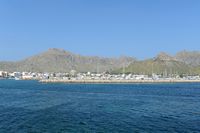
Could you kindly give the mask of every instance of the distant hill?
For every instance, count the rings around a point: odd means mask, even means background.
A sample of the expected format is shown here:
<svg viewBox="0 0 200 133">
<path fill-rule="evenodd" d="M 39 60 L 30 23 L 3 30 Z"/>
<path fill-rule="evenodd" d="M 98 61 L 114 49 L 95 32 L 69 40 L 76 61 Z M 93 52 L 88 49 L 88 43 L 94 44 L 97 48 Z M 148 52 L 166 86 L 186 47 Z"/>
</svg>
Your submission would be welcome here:
<svg viewBox="0 0 200 133">
<path fill-rule="evenodd" d="M 68 72 L 72 70 L 76 70 L 79 72 L 86 72 L 90 71 L 91 72 L 95 72 L 112 71 L 113 69 L 117 69 L 123 66 L 123 65 L 127 66 L 135 61 L 135 59 L 131 57 L 127 57 L 111 58 L 106 58 L 94 56 L 83 56 L 66 51 L 61 49 L 57 49 L 53 48 L 54 49 L 50 49 L 47 51 L 39 54 L 20 61 L 14 62 L 0 62 L 0 70 L 11 71 L 22 71 L 43 72 Z"/>
<path fill-rule="evenodd" d="M 146 74 L 150 75 L 153 73 L 165 75 L 170 74 L 188 74 L 193 73 L 192 69 L 193 69 L 190 65 L 186 64 L 183 62 L 179 61 L 174 57 L 168 55 L 168 54 L 161 52 L 163 53 L 158 54 L 155 58 L 151 59 L 149 59 L 141 61 L 137 61 L 131 64 L 127 67 L 118 69 L 119 70 L 112 71 L 115 73 L 124 73 L 122 72 L 129 73 L 142 74 Z"/>
<path fill-rule="evenodd" d="M 198 66 L 200 66 L 200 52 L 198 51 L 182 51 L 178 53 L 177 53 L 175 57 L 176 59 L 189 65 L 197 67 Z"/>
</svg>

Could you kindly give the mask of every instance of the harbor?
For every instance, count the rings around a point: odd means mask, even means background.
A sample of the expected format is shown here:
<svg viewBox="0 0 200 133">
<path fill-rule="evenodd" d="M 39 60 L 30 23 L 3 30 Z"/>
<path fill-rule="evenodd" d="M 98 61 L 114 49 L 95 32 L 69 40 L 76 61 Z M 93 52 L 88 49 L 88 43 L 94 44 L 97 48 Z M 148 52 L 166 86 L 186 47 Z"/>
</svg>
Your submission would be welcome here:
<svg viewBox="0 0 200 133">
<path fill-rule="evenodd" d="M 200 82 L 200 76 L 198 75 L 164 75 L 154 74 L 150 75 L 140 74 L 112 74 L 104 72 L 102 73 L 93 73 L 89 72 L 85 73 L 79 73 L 74 70 L 70 70 L 72 71 L 68 73 L 52 73 L 26 72 L 12 72 L 0 71 L 0 79 L 24 80 L 36 80 L 41 83 L 92 83 L 120 83 L 178 83 L 189 82 L 187 83 L 196 82 Z"/>
</svg>

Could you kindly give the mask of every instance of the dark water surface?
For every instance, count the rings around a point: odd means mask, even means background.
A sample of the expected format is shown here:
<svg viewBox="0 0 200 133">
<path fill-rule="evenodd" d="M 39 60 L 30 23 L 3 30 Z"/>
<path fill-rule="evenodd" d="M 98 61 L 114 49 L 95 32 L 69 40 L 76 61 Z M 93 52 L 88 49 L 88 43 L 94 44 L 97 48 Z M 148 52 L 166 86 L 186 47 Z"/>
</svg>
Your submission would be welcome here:
<svg viewBox="0 0 200 133">
<path fill-rule="evenodd" d="M 129 133 L 136 132 L 156 133 L 163 132 L 196 133 L 200 132 L 200 83 L 158 84 L 80 84 L 42 84 L 35 81 L 24 81 L 4 80 L 0 80 L 0 133 L 45 133 L 63 133 L 72 132 L 76 133 L 81 132 L 92 133 L 99 132 L 107 132 L 105 133 L 118 132 L 122 133 L 125 132 Z"/>
</svg>

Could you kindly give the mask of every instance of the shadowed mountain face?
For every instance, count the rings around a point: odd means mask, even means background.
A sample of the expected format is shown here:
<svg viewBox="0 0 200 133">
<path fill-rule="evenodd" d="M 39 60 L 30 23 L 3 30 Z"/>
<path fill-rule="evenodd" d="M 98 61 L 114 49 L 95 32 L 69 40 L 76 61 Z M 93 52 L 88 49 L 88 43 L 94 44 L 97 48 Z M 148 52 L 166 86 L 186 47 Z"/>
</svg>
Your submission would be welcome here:
<svg viewBox="0 0 200 133">
<path fill-rule="evenodd" d="M 88 72 L 86 71 L 94 72 L 113 71 L 111 70 L 116 69 L 122 67 L 123 65 L 127 66 L 135 61 L 135 59 L 130 57 L 110 58 L 104 58 L 93 56 L 83 56 L 76 54 L 71 53 L 64 50 L 57 49 L 53 48 L 55 49 L 49 49 L 49 50 L 45 52 L 18 62 L 0 62 L 0 70 L 11 71 L 23 71 L 44 72 L 68 72 L 71 70 L 76 70 L 79 72 Z"/>
</svg>

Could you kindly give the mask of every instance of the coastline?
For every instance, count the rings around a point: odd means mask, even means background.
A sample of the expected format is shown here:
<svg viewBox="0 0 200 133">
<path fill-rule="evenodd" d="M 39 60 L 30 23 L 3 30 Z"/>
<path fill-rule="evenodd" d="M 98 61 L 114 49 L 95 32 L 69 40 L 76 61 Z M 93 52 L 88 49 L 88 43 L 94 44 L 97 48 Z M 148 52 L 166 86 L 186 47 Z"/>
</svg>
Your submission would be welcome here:
<svg viewBox="0 0 200 133">
<path fill-rule="evenodd" d="M 42 79 L 44 80 L 39 80 L 39 82 L 44 83 L 81 83 L 85 84 L 83 83 L 94 84 L 92 83 L 96 84 L 95 83 L 99 84 L 114 83 L 118 84 L 119 82 L 119 84 L 122 83 L 122 84 L 125 83 L 131 83 L 129 84 L 134 83 L 191 83 L 200 82 L 200 80 L 182 80 L 184 79 L 178 80 L 177 79 L 175 80 L 176 79 L 170 80 L 74 80 L 58 79 L 44 79 L 46 80 Z"/>
</svg>

